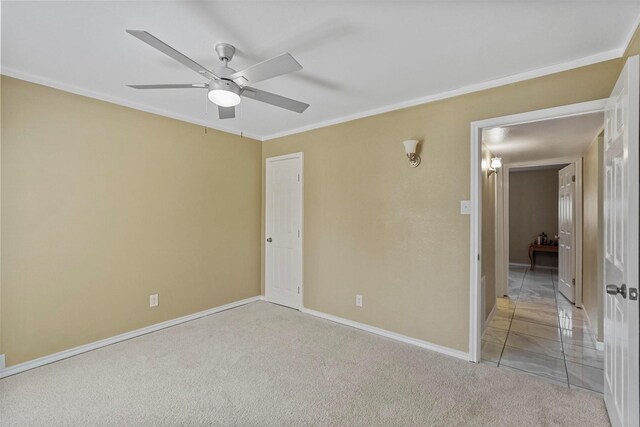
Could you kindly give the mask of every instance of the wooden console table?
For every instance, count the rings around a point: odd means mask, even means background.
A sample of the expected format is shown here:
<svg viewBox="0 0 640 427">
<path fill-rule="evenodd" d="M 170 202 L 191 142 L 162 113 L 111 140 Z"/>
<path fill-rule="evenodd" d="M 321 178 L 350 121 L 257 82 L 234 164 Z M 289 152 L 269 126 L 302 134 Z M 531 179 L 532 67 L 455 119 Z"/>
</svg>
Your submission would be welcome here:
<svg viewBox="0 0 640 427">
<path fill-rule="evenodd" d="M 546 245 L 530 244 L 529 249 L 529 257 L 531 266 L 531 270 L 534 270 L 535 266 L 535 252 L 541 252 L 558 253 L 558 245 Z"/>
</svg>

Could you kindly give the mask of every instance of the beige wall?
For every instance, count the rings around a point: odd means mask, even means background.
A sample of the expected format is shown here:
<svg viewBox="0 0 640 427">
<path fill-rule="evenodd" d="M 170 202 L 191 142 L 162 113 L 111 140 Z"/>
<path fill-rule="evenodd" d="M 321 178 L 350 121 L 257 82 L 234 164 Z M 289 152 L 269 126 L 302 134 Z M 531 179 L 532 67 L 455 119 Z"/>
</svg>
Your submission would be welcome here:
<svg viewBox="0 0 640 427">
<path fill-rule="evenodd" d="M 603 257 L 603 248 L 602 244 L 604 231 L 603 222 L 603 176 L 602 172 L 603 150 L 603 136 L 599 135 L 584 154 L 583 172 L 583 305 L 588 314 L 598 340 L 602 341 L 603 335 L 603 266 L 601 261 Z"/>
<path fill-rule="evenodd" d="M 361 322 L 463 351 L 468 351 L 469 303 L 469 216 L 459 215 L 459 202 L 470 198 L 470 122 L 483 119 L 607 97 L 621 69 L 623 60 L 613 60 L 544 77 L 322 128 L 265 142 L 263 146 L 263 158 L 300 151 L 305 153 L 305 180 L 304 301 L 305 307 Z M 408 168 L 401 141 L 409 138 L 421 139 L 422 164 L 416 169 Z M 353 304 L 356 292 L 364 295 L 364 306 L 360 309 Z"/>
<path fill-rule="evenodd" d="M 528 171 L 511 171 L 509 178 L 509 260 L 513 263 L 529 264 L 528 250 L 529 246 L 541 232 L 545 232 L 552 240 L 558 233 L 558 170 L 530 170 Z M 557 254 L 545 253 L 536 253 L 536 265 L 557 267 Z"/>
<path fill-rule="evenodd" d="M 488 171 L 491 159 L 493 155 L 483 143 L 482 148 L 482 159 L 483 163 L 482 174 L 482 237 L 481 260 L 481 275 L 485 280 L 485 286 L 483 295 L 484 307 L 484 318 L 487 319 L 495 304 L 496 295 L 495 256 L 495 234 L 496 182 L 497 176 L 495 173 L 489 176 Z"/>
<path fill-rule="evenodd" d="M 261 143 L 197 126 L 2 76 L 2 155 L 1 159 L 2 271 L 2 349 L 11 365 L 135 329 L 260 294 L 260 215 Z M 149 309 L 149 294 L 159 293 L 160 307 Z"/>
</svg>

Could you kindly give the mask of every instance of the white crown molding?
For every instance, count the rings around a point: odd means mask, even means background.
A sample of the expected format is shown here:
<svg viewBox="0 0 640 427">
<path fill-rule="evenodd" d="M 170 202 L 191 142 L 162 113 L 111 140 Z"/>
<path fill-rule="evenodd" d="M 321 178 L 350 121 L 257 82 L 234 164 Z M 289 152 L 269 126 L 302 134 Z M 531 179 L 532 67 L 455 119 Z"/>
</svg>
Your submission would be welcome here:
<svg viewBox="0 0 640 427">
<path fill-rule="evenodd" d="M 263 141 L 261 136 L 250 133 L 241 132 L 224 126 L 214 125 L 205 121 L 154 107 L 129 101 L 121 98 L 63 83 L 20 71 L 9 67 L 1 67 L 0 74 L 7 76 L 71 93 L 96 99 L 126 107 L 170 118 L 216 130 L 260 141 Z"/>
<path fill-rule="evenodd" d="M 428 103 L 493 88 L 549 75 L 602 62 L 621 57 L 624 53 L 624 49 L 615 49 L 560 64 L 534 70 L 497 79 L 462 87 L 461 88 L 413 99 L 358 113 L 340 117 L 311 125 L 269 135 L 261 138 L 265 141 L 325 127 L 380 114 Z"/>
<path fill-rule="evenodd" d="M 325 313 L 309 309 L 303 307 L 299 310 L 303 313 L 344 325 L 348 326 L 388 338 L 398 341 L 416 346 L 443 354 L 467 361 L 469 361 L 469 353 L 439 345 L 386 330 L 340 317 L 335 316 Z"/>
<path fill-rule="evenodd" d="M 55 81 L 7 67 L 1 67 L 0 74 L 76 94 L 93 98 L 158 115 L 245 137 L 261 141 L 266 141 L 308 131 L 385 113 L 458 96 L 528 80 L 622 57 L 635 31 L 634 29 L 623 47 L 603 52 L 563 63 L 466 86 L 456 89 L 384 106 L 353 114 L 343 116 L 289 130 L 262 136 L 257 134 L 241 132 L 233 129 L 218 125 L 213 125 L 202 120 L 178 114 L 146 105 L 136 103 L 120 98 Z"/>
<path fill-rule="evenodd" d="M 625 53 L 631 42 L 636 31 L 640 25 L 640 15 L 638 15 L 630 32 L 626 38 L 624 43 L 622 49 L 623 52 L 621 56 Z"/>
<path fill-rule="evenodd" d="M 106 346 L 154 332 L 186 322 L 251 303 L 260 300 L 260 296 L 253 297 L 231 303 L 174 319 L 152 325 L 111 337 L 42 357 L 29 361 L 8 367 L 0 370 L 0 378 L 7 377 L 13 375 L 58 361 Z"/>
<path fill-rule="evenodd" d="M 532 79 L 610 60 L 622 57 L 626 48 L 626 44 L 625 47 L 612 50 L 590 56 L 559 64 L 500 78 L 447 91 L 381 107 L 350 115 L 340 117 L 290 130 L 264 136 L 261 140 L 266 141 L 312 130 L 346 122 L 371 116 L 454 97 L 497 87 Z"/>
</svg>

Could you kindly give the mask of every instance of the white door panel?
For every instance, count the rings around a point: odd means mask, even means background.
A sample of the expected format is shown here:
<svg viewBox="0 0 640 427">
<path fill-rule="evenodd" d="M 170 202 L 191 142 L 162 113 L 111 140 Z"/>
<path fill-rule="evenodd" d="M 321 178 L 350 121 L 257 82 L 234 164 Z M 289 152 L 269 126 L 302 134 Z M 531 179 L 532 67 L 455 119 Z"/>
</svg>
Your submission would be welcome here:
<svg viewBox="0 0 640 427">
<path fill-rule="evenodd" d="M 637 56 L 628 59 L 605 109 L 604 180 L 604 225 L 605 229 L 604 276 L 607 292 L 604 298 L 605 376 L 604 381 L 605 401 L 612 425 L 637 427 L 639 422 L 639 412 L 638 303 L 632 292 L 638 288 L 638 201 L 639 159 L 638 155 L 639 135 L 639 82 L 640 76 Z"/>
<path fill-rule="evenodd" d="M 568 299 L 572 302 L 575 302 L 575 229 L 575 164 L 571 164 L 559 171 L 559 195 L 558 208 L 559 230 L 558 265 L 558 290 Z"/>
<path fill-rule="evenodd" d="M 302 226 L 302 154 L 268 159 L 266 163 L 265 208 L 265 224 L 266 232 L 265 255 L 265 297 L 269 301 L 295 308 L 301 308 L 302 264 Z"/>
</svg>

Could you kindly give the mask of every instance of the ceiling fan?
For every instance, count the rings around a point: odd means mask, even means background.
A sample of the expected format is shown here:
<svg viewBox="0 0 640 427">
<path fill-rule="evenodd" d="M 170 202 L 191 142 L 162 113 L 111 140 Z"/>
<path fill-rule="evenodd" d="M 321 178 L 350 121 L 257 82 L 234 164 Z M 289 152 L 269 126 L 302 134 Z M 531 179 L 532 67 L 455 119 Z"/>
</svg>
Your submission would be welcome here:
<svg viewBox="0 0 640 427">
<path fill-rule="evenodd" d="M 287 52 L 239 71 L 229 68 L 228 64 L 233 58 L 235 51 L 235 47 L 226 43 L 215 44 L 215 50 L 223 65 L 209 70 L 147 32 L 142 30 L 125 30 L 130 34 L 191 69 L 210 81 L 206 83 L 176 84 L 126 85 L 136 89 L 173 89 L 184 88 L 207 89 L 209 100 L 217 105 L 220 119 L 235 118 L 235 106 L 240 103 L 242 97 L 250 98 L 262 102 L 299 113 L 303 112 L 310 106 L 308 104 L 248 86 L 247 85 L 303 69 L 301 65 Z"/>
</svg>

